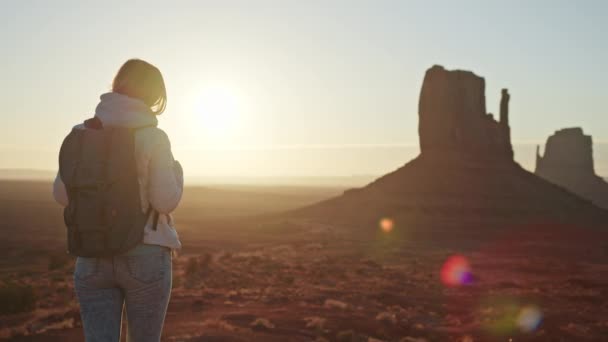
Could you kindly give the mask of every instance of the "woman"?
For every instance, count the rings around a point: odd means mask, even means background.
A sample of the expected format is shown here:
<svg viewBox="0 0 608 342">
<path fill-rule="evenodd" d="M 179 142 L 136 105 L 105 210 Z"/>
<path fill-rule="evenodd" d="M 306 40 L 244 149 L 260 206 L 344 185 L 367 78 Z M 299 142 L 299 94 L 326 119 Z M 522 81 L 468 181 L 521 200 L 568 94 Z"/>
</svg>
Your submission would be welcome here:
<svg viewBox="0 0 608 342">
<path fill-rule="evenodd" d="M 101 95 L 101 100 L 96 108 L 94 120 L 100 121 L 103 127 L 148 128 L 135 130 L 134 137 L 135 144 L 134 149 L 142 211 L 146 211 L 149 205 L 159 213 L 158 220 L 149 219 L 144 229 L 143 241 L 128 252 L 116 256 L 99 258 L 77 257 L 74 274 L 75 290 L 79 302 L 85 337 L 87 342 L 116 342 L 120 341 L 122 312 L 125 307 L 129 341 L 138 342 L 159 341 L 170 295 L 172 281 L 171 250 L 181 247 L 170 213 L 176 208 L 181 198 L 183 189 L 183 176 L 180 164 L 173 159 L 169 140 L 166 134 L 156 127 L 158 115 L 162 114 L 166 106 L 167 97 L 163 77 L 156 67 L 142 60 L 133 59 L 126 62 L 120 69 L 114 79 L 111 92 Z M 64 184 L 59 174 L 55 180 L 53 192 L 55 199 L 64 206 L 68 206 L 68 198 Z M 80 124 L 76 129 L 85 129 Z"/>
</svg>

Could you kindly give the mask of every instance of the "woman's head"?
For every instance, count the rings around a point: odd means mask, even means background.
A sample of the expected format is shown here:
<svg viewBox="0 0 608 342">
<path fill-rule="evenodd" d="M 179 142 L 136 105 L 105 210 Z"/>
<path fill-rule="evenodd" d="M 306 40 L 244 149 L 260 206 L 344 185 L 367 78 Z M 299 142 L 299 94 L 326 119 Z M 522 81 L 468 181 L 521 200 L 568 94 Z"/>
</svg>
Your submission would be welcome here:
<svg viewBox="0 0 608 342">
<path fill-rule="evenodd" d="M 166 90 L 163 77 L 159 69 L 147 62 L 137 59 L 130 59 L 121 66 L 113 81 L 112 87 L 112 91 L 124 95 L 141 100 L 148 105 L 153 113 L 157 115 L 162 114 L 165 109 L 167 100 Z"/>
</svg>

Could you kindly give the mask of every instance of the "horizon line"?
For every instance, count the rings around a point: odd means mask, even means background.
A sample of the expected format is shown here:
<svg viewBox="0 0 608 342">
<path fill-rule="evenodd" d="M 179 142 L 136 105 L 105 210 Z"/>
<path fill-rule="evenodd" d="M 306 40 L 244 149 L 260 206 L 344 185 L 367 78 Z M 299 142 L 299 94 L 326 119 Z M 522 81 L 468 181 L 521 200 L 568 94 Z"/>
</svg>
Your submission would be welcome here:
<svg viewBox="0 0 608 342">
<path fill-rule="evenodd" d="M 183 146 L 175 145 L 173 149 L 184 151 L 246 151 L 269 150 L 282 150 L 313 149 L 317 150 L 324 149 L 349 149 L 388 148 L 406 148 L 419 147 L 419 142 L 396 142 L 394 143 L 355 143 L 333 144 L 290 144 L 268 145 L 239 145 L 217 146 L 210 145 L 197 147 L 189 146 Z M 58 149 L 45 146 L 38 147 L 30 146 L 22 146 L 2 144 L 0 149 L 9 150 L 35 150 L 55 151 Z M 539 145 L 544 146 L 547 141 L 533 140 L 527 140 L 516 140 L 512 142 L 513 146 Z M 602 140 L 593 141 L 594 144 L 602 145 L 608 144 L 608 140 Z"/>
</svg>

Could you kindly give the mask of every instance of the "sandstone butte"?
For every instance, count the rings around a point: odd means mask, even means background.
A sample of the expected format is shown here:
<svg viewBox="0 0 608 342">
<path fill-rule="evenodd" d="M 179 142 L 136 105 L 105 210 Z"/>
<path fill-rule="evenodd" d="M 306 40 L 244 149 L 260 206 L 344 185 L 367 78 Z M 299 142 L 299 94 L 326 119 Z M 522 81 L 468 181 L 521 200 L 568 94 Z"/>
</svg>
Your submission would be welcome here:
<svg viewBox="0 0 608 342">
<path fill-rule="evenodd" d="M 603 208 L 608 209 L 608 183 L 594 172 L 593 147 L 592 137 L 584 134 L 582 128 L 566 128 L 556 132 L 548 138 L 545 147 L 544 156 L 540 156 L 540 148 L 537 148 L 537 152 L 535 174 L 567 189 Z"/>
<path fill-rule="evenodd" d="M 608 212 L 596 206 L 589 201 L 524 169 L 514 161 L 510 136 L 509 115 L 510 94 L 506 88 L 501 91 L 498 122 L 486 109 L 485 79 L 469 71 L 449 70 L 436 65 L 426 71 L 422 84 L 418 106 L 420 154 L 398 169 L 381 177 L 364 187 L 347 190 L 340 196 L 290 212 L 288 216 L 326 223 L 368 227 L 383 218 L 389 217 L 411 227 L 500 226 L 515 224 L 549 224 L 558 223 L 599 226 L 608 222 Z"/>
</svg>

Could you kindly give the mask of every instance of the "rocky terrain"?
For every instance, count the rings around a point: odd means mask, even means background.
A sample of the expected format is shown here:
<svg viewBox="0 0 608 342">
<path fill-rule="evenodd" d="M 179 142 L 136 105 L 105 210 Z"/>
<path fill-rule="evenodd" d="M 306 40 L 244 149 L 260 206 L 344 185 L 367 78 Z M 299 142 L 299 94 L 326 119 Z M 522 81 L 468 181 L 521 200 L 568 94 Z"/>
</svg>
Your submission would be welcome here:
<svg viewBox="0 0 608 342">
<path fill-rule="evenodd" d="M 605 299 L 608 286 L 607 234 L 597 231 L 572 232 L 568 227 L 549 225 L 518 226 L 510 230 L 489 230 L 483 225 L 469 227 L 468 231 L 441 228 L 421 231 L 398 223 L 370 226 L 356 234 L 342 228 L 299 221 L 279 221 L 260 225 L 245 221 L 219 224 L 193 212 L 182 212 L 183 219 L 193 223 L 181 225 L 186 249 L 174 257 L 174 275 L 172 296 L 162 341 L 408 341 L 548 341 L 597 340 L 608 333 L 608 303 Z M 81 325 L 72 285 L 73 260 L 58 253 L 60 245 L 34 249 L 37 240 L 45 240 L 45 235 L 35 237 L 21 236 L 21 248 L 6 256 L 12 263 L 2 265 L 3 283 L 10 281 L 31 287 L 37 298 L 35 305 L 27 312 L 0 315 L 0 336 L 9 341 L 82 341 Z"/>
<path fill-rule="evenodd" d="M 449 71 L 435 65 L 424 76 L 419 107 L 421 155 L 363 188 L 347 190 L 342 194 L 335 189 L 277 189 L 239 190 L 188 188 L 175 218 L 184 247 L 173 259 L 173 290 L 162 341 L 202 342 L 207 341 L 344 341 L 356 342 L 493 341 L 602 341 L 608 334 L 608 217 L 606 211 L 569 191 L 521 168 L 513 159 L 508 121 L 509 92 L 503 89 L 498 123 L 485 109 L 485 80 L 469 71 Z M 50 199 L 50 183 L 0 182 L 4 190 L 0 195 L 0 226 L 6 233 L 0 244 L 3 256 L 0 261 L 0 338 L 9 341 L 82 341 L 82 331 L 71 280 L 74 261 L 66 255 L 61 211 Z"/>
</svg>

